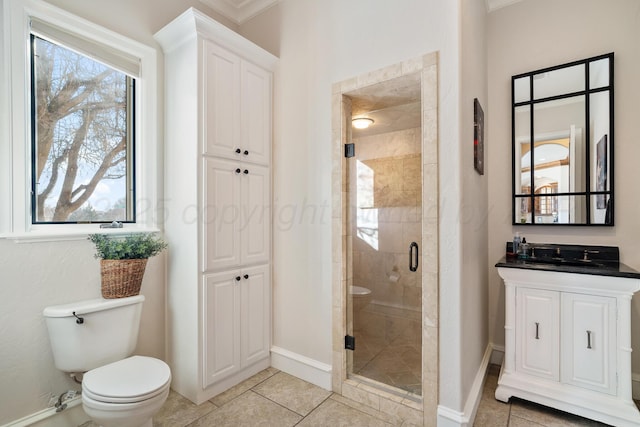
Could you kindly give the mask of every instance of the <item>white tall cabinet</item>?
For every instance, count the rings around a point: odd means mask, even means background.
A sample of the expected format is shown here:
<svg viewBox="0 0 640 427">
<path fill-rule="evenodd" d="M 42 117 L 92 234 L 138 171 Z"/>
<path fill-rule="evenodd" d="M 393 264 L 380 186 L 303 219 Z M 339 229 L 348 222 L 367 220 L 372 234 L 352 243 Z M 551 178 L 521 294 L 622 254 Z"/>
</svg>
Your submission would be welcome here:
<svg viewBox="0 0 640 427">
<path fill-rule="evenodd" d="M 505 356 L 495 395 L 496 399 L 507 402 L 512 395 L 619 427 L 640 425 L 640 413 L 632 400 L 631 373 L 631 301 L 633 294 L 640 289 L 640 279 L 633 277 L 622 277 L 498 267 L 498 271 L 505 285 Z"/>
<path fill-rule="evenodd" d="M 164 197 L 157 211 L 164 221 L 166 236 L 169 242 L 167 277 L 167 348 L 173 379 L 172 388 L 198 404 L 270 366 L 271 320 L 271 166 L 273 75 L 278 62 L 277 58 L 192 7 L 158 32 L 155 37 L 164 50 L 165 112 L 165 164 Z"/>
</svg>

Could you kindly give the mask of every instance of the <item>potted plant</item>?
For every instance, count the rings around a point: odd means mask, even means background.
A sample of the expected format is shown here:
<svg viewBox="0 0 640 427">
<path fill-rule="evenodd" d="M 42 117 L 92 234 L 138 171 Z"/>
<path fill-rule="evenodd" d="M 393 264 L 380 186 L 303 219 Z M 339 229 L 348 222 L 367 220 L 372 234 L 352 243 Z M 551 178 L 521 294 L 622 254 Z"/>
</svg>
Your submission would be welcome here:
<svg viewBox="0 0 640 427">
<path fill-rule="evenodd" d="M 154 233 L 137 233 L 126 236 L 118 236 L 102 234 L 90 234 L 87 239 L 94 243 L 96 250 L 95 257 L 100 259 L 101 271 L 101 284 L 102 296 L 107 299 L 128 297 L 139 294 L 142 281 L 148 258 L 158 254 L 167 247 L 166 243 Z"/>
</svg>

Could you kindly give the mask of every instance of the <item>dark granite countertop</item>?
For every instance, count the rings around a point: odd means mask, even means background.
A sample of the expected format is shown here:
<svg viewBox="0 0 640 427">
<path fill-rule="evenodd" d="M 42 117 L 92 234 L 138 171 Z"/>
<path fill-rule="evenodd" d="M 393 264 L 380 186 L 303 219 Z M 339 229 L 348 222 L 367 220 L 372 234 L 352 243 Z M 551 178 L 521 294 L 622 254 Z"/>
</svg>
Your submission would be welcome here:
<svg viewBox="0 0 640 427">
<path fill-rule="evenodd" d="M 611 246 L 575 245 L 539 243 L 531 244 L 526 259 L 521 259 L 512 254 L 512 242 L 506 242 L 506 255 L 496 263 L 496 267 L 514 268 L 535 270 L 594 275 L 640 279 L 640 272 L 624 264 L 619 262 L 619 248 Z"/>
<path fill-rule="evenodd" d="M 600 264 L 596 266 L 583 266 L 533 262 L 528 260 L 523 260 L 515 258 L 509 258 L 505 256 L 498 261 L 495 265 L 496 267 L 515 268 L 568 273 L 585 274 L 640 279 L 640 272 L 622 263 L 612 264 Z"/>
</svg>

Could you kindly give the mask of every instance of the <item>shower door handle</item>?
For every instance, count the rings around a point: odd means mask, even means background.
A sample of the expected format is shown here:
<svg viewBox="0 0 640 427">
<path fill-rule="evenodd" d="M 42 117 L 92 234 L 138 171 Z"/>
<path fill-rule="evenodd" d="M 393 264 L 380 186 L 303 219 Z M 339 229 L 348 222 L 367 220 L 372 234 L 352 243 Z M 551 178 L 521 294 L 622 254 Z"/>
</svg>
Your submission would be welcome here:
<svg viewBox="0 0 640 427">
<path fill-rule="evenodd" d="M 418 260 L 419 254 L 418 245 L 415 241 L 410 244 L 409 251 L 409 267 L 410 271 L 414 272 L 417 271 L 418 265 Z"/>
</svg>

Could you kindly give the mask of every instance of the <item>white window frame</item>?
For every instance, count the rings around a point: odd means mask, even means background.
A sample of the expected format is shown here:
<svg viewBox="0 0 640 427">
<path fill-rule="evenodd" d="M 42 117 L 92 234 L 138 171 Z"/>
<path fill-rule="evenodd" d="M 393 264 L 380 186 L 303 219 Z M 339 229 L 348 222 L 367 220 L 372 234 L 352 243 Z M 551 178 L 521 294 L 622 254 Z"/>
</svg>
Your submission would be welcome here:
<svg viewBox="0 0 640 427">
<path fill-rule="evenodd" d="M 0 21 L 2 25 L 0 52 L 0 237 L 18 241 L 49 241 L 82 239 L 91 233 L 126 233 L 146 231 L 158 231 L 158 216 L 160 209 L 158 194 L 158 144 L 157 67 L 156 50 L 41 1 L 35 0 L 0 0 Z M 136 223 L 125 224 L 119 229 L 101 229 L 98 224 L 31 224 L 31 181 L 30 170 L 31 166 L 30 67 L 30 21 L 32 17 L 94 43 L 116 48 L 124 54 L 140 59 L 140 76 L 136 79 L 135 92 L 136 105 L 135 116 Z"/>
</svg>

